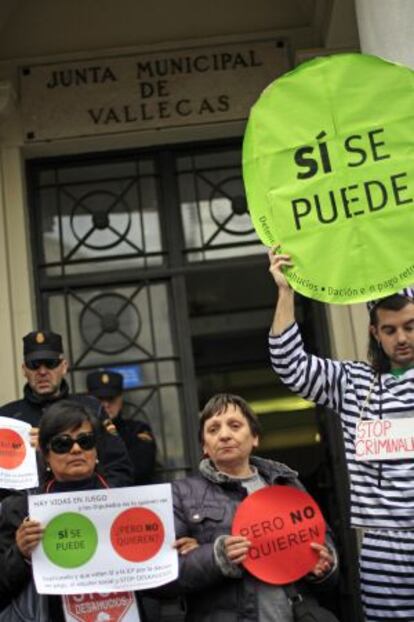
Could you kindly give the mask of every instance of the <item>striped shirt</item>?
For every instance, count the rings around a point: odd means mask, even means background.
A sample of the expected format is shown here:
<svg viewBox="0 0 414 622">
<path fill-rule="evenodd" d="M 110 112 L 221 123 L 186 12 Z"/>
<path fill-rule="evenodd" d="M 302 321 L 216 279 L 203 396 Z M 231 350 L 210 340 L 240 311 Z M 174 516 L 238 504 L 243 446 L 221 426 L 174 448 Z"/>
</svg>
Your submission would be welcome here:
<svg viewBox="0 0 414 622">
<path fill-rule="evenodd" d="M 401 530 L 414 528 L 414 460 L 397 460 L 377 462 L 361 462 L 355 460 L 355 439 L 356 425 L 361 417 L 369 420 L 414 417 L 414 369 L 407 370 L 402 376 L 396 377 L 389 373 L 377 374 L 369 364 L 362 362 L 343 362 L 320 358 L 305 352 L 298 325 L 294 323 L 280 335 L 269 337 L 270 351 L 272 366 L 283 382 L 296 394 L 339 413 L 344 437 L 346 458 L 350 480 L 351 498 L 351 525 L 361 527 L 379 529 L 396 529 Z"/>
</svg>

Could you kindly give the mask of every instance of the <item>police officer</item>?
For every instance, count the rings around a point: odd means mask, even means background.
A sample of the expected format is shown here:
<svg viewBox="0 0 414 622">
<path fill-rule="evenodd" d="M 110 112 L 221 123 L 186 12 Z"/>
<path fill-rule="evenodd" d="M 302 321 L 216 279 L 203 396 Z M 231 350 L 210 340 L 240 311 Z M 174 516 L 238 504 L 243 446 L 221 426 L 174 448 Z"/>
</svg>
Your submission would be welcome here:
<svg viewBox="0 0 414 622">
<path fill-rule="evenodd" d="M 150 482 L 154 473 L 156 458 L 156 443 L 150 426 L 142 421 L 124 418 L 122 411 L 123 407 L 123 377 L 120 373 L 104 370 L 99 370 L 88 374 L 87 379 L 88 392 L 99 400 L 115 426 L 118 433 L 124 441 L 134 468 L 136 484 L 145 484 Z"/>
<path fill-rule="evenodd" d="M 52 332 L 43 330 L 37 330 L 26 335 L 23 339 L 24 352 L 23 373 L 27 381 L 24 388 L 24 398 L 7 404 L 0 408 L 0 416 L 16 418 L 30 424 L 32 428 L 31 436 L 33 446 L 37 445 L 38 426 L 44 410 L 52 403 L 60 399 L 71 398 L 79 401 L 89 406 L 101 422 L 102 426 L 102 432 L 97 444 L 101 469 L 111 487 L 131 485 L 133 481 L 132 466 L 122 439 L 115 433 L 109 433 L 107 423 L 110 420 L 98 400 L 88 396 L 77 396 L 69 395 L 69 386 L 65 379 L 68 367 L 68 363 L 64 357 L 61 335 Z M 0 498 L 5 497 L 8 491 L 0 491 Z"/>
</svg>

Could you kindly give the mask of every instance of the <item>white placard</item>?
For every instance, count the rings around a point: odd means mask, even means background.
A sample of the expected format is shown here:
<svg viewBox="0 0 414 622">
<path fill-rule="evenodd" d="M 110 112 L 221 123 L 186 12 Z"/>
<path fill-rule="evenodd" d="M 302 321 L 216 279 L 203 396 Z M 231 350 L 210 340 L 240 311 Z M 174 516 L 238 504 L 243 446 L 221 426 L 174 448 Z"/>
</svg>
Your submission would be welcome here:
<svg viewBox="0 0 414 622">
<path fill-rule="evenodd" d="M 29 512 L 32 519 L 39 520 L 45 528 L 42 540 L 32 555 L 33 573 L 37 591 L 42 594 L 74 594 L 120 592 L 151 588 L 174 580 L 178 574 L 177 552 L 172 546 L 175 539 L 171 487 L 169 483 L 160 485 L 86 491 L 29 496 Z"/>
<path fill-rule="evenodd" d="M 355 452 L 355 459 L 358 461 L 375 461 L 405 459 L 414 458 L 414 417 L 407 417 L 409 418 L 366 420 L 361 418 L 356 427 Z"/>
<path fill-rule="evenodd" d="M 19 490 L 35 487 L 39 484 L 35 450 L 30 444 L 30 433 L 31 425 L 13 418 L 4 417 L 0 417 L 0 488 L 7 489 L 14 489 Z"/>
</svg>

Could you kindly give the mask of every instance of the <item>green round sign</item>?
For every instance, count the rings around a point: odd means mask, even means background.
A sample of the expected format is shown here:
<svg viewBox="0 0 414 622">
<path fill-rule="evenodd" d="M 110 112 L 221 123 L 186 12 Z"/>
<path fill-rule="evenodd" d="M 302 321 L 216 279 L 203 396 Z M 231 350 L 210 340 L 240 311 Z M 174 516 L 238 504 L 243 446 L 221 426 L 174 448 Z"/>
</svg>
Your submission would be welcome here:
<svg viewBox="0 0 414 622">
<path fill-rule="evenodd" d="M 267 246 L 281 243 L 281 252 L 291 254 L 293 267 L 285 273 L 291 286 L 303 295 L 325 302 L 343 303 L 360 302 L 389 295 L 414 282 L 414 254 L 412 238 L 414 226 L 414 74 L 410 69 L 373 56 L 358 54 L 339 54 L 309 61 L 283 76 L 267 87 L 251 111 L 243 143 L 243 172 L 250 213 L 258 235 Z"/>
<path fill-rule="evenodd" d="M 46 555 L 53 564 L 63 568 L 75 568 L 83 565 L 92 558 L 96 550 L 98 542 L 98 536 L 97 531 L 93 523 L 86 517 L 81 514 L 73 512 L 66 512 L 55 517 L 47 524 L 42 541 L 44 551 Z"/>
</svg>

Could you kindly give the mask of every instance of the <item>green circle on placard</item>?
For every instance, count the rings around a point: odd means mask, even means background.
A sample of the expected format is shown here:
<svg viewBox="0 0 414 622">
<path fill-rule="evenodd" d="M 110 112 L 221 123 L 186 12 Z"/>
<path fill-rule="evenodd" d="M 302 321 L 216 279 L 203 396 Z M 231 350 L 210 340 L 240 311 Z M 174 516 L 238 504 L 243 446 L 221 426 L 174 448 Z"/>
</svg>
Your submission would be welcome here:
<svg viewBox="0 0 414 622">
<path fill-rule="evenodd" d="M 45 554 L 52 563 L 63 568 L 75 568 L 83 565 L 92 558 L 96 550 L 98 543 L 98 536 L 96 528 L 90 519 L 81 514 L 73 512 L 67 512 L 54 517 L 47 525 L 44 532 L 42 543 Z"/>
<path fill-rule="evenodd" d="M 412 239 L 414 222 L 414 72 L 409 68 L 372 56 L 360 54 L 338 54 L 319 58 L 304 63 L 269 85 L 252 108 L 243 142 L 243 174 L 250 213 L 258 235 L 267 246 L 280 245 L 280 252 L 291 255 L 293 267 L 285 272 L 290 285 L 301 294 L 320 301 L 344 304 L 384 297 L 414 283 L 414 255 Z"/>
</svg>

